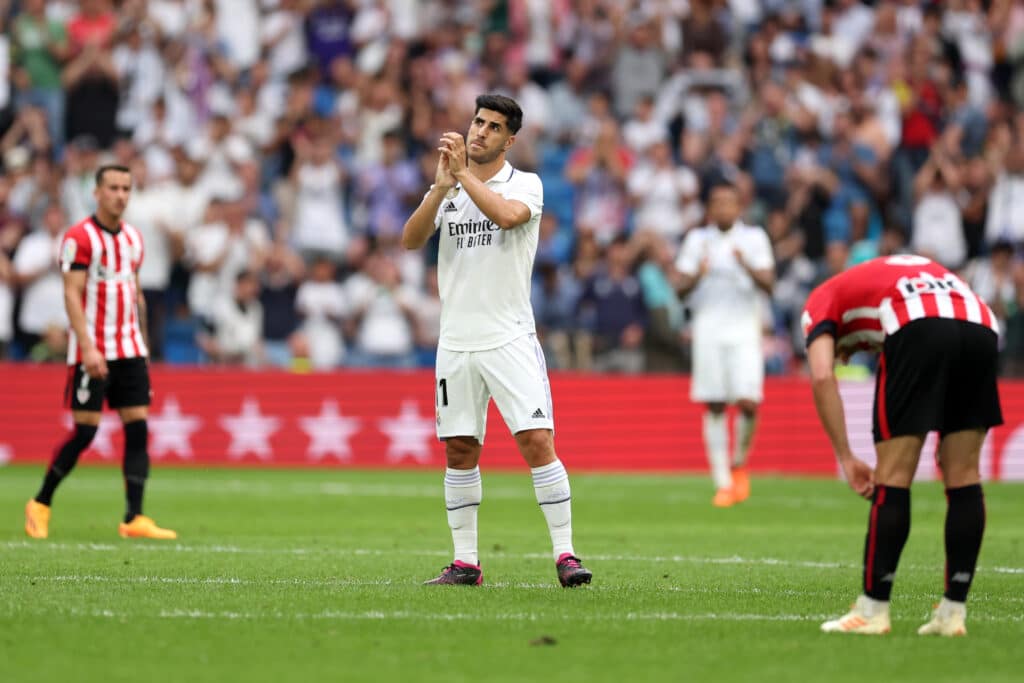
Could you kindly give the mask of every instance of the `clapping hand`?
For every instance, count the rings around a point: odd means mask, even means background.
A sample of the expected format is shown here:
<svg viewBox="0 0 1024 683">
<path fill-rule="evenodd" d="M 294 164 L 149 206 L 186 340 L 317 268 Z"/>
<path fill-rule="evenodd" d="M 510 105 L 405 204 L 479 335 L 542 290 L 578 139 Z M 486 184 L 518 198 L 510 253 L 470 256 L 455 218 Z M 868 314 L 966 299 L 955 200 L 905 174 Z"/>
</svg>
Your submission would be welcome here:
<svg viewBox="0 0 1024 683">
<path fill-rule="evenodd" d="M 448 155 L 442 151 L 439 157 L 435 174 L 435 186 L 446 191 L 450 189 L 456 185 L 456 181 L 451 171 L 449 163 Z"/>
<path fill-rule="evenodd" d="M 465 141 L 462 135 L 456 132 L 446 132 L 441 137 L 439 149 L 443 156 L 447 158 L 450 171 L 455 178 L 467 168 L 467 153 Z"/>
</svg>

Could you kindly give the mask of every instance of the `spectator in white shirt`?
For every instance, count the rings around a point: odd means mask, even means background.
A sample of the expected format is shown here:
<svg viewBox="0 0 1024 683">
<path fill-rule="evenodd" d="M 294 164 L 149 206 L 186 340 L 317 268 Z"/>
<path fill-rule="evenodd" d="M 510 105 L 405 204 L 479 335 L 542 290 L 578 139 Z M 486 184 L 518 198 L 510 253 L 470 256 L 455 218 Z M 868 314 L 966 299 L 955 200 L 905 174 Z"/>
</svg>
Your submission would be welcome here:
<svg viewBox="0 0 1024 683">
<path fill-rule="evenodd" d="M 258 3 L 251 0 L 214 0 L 216 11 L 216 26 L 217 36 L 227 59 L 236 69 L 245 70 L 249 68 L 258 60 L 260 51 L 261 21 Z"/>
<path fill-rule="evenodd" d="M 959 268 L 966 260 L 967 248 L 960 205 L 958 199 L 962 186 L 960 173 L 954 162 L 938 144 L 919 171 L 914 181 L 914 190 L 916 205 L 914 209 L 911 246 L 914 252 L 931 258 L 952 269 Z"/>
<path fill-rule="evenodd" d="M 303 31 L 303 16 L 297 0 L 280 0 L 276 10 L 263 17 L 260 38 L 262 49 L 269 57 L 272 78 L 283 79 L 304 66 L 306 62 L 305 39 Z"/>
<path fill-rule="evenodd" d="M 206 222 L 186 236 L 186 254 L 193 267 L 188 293 L 188 301 L 190 309 L 208 322 L 214 317 L 214 303 L 234 291 L 237 276 L 244 271 L 258 272 L 262 266 L 270 245 L 269 233 L 263 221 L 245 216 L 245 208 L 238 202 L 218 198 L 212 201 L 207 213 Z"/>
<path fill-rule="evenodd" d="M 640 97 L 634 107 L 633 116 L 623 125 L 623 140 L 636 154 L 643 154 L 653 145 L 666 140 L 668 129 L 664 122 L 654 116 L 654 98 L 648 94 Z"/>
<path fill-rule="evenodd" d="M 307 343 L 309 361 L 314 369 L 327 369 L 338 366 L 344 358 L 345 346 L 341 328 L 346 312 L 346 297 L 344 288 L 336 279 L 336 268 L 333 261 L 325 257 L 320 257 L 314 261 L 309 270 L 309 278 L 299 286 L 296 298 L 296 308 L 304 320 L 301 328 Z"/>
<path fill-rule="evenodd" d="M 1004 240 L 1019 245 L 1024 243 L 1024 141 L 1014 142 L 1005 158 L 1003 171 L 999 173 L 989 196 L 985 235 L 986 243 L 991 244 Z"/>
<path fill-rule="evenodd" d="M 295 249 L 308 260 L 316 255 L 327 254 L 339 262 L 350 239 L 349 228 L 345 215 L 343 184 L 345 177 L 344 170 L 334 156 L 334 146 L 326 136 L 312 139 L 296 138 L 293 142 L 296 158 L 293 164 L 291 181 L 294 187 L 295 205 L 290 230 L 290 240 Z"/>
<path fill-rule="evenodd" d="M 347 359 L 347 364 L 368 367 L 412 367 L 415 362 L 414 354 L 416 338 L 418 296 L 415 290 L 402 284 L 400 272 L 396 263 L 386 255 L 376 252 L 368 257 L 365 272 L 352 276 L 346 284 L 346 292 L 351 303 L 351 313 L 346 322 L 348 333 L 354 340 L 355 344 Z"/>
<path fill-rule="evenodd" d="M 631 170 L 628 177 L 627 186 L 635 208 L 635 229 L 655 232 L 677 247 L 685 231 L 701 221 L 703 210 L 698 198 L 699 182 L 693 171 L 683 166 L 675 165 L 668 142 L 663 139 L 649 147 L 646 163 L 639 164 Z"/>
<path fill-rule="evenodd" d="M 260 366 L 263 359 L 262 343 L 263 311 L 259 298 L 260 288 L 259 279 L 253 271 L 243 270 L 236 275 L 233 291 L 217 299 L 213 307 L 212 334 L 200 333 L 198 340 L 200 347 L 213 362 L 224 364 L 240 364 L 252 367 Z"/>
<path fill-rule="evenodd" d="M 66 328 L 68 322 L 64 307 L 63 284 L 58 261 L 61 237 L 66 225 L 65 215 L 59 206 L 55 205 L 48 208 L 44 214 L 42 226 L 26 235 L 20 242 L 13 261 L 15 283 L 21 290 L 21 305 L 17 325 L 25 337 L 27 350 L 40 341 L 51 326 Z"/>
<path fill-rule="evenodd" d="M 989 256 L 973 259 L 966 267 L 963 274 L 964 278 L 973 291 L 991 307 L 999 322 L 1000 330 L 1005 332 L 1007 319 L 1014 310 L 1018 299 L 1017 292 L 1013 245 L 1006 241 L 999 241 L 992 245 Z"/>
</svg>

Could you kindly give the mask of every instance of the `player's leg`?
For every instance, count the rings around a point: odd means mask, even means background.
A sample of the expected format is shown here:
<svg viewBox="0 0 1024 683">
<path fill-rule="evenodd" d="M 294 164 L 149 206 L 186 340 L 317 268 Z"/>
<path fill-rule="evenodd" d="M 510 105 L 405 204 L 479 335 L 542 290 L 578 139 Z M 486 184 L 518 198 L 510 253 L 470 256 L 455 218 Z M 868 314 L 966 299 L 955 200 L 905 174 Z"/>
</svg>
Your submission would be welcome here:
<svg viewBox="0 0 1024 683">
<path fill-rule="evenodd" d="M 482 580 L 478 551 L 478 513 L 482 498 L 482 482 L 479 467 L 479 462 L 486 426 L 486 412 L 489 399 L 484 383 L 475 369 L 471 353 L 449 351 L 442 348 L 437 353 L 435 396 L 438 438 L 444 440 L 447 464 L 444 481 L 446 513 L 453 543 L 453 562 L 443 569 L 440 575 L 425 583 L 437 585 L 480 585 Z"/>
<path fill-rule="evenodd" d="M 150 401 L 150 388 L 148 365 L 143 357 L 109 362 L 110 384 L 108 391 L 108 401 L 111 407 L 118 411 L 124 429 L 124 448 L 122 466 L 125 489 L 126 508 L 124 517 L 118 528 L 119 535 L 126 538 L 146 538 L 172 540 L 178 537 L 173 530 L 160 528 L 152 519 L 143 514 L 143 500 L 150 469 L 150 461 L 148 451 L 148 408 Z"/>
<path fill-rule="evenodd" d="M 105 380 L 90 378 L 81 365 L 68 368 L 68 380 L 65 390 L 65 400 L 72 413 L 73 427 L 71 432 L 57 449 L 46 471 L 41 487 L 35 496 L 25 504 L 25 529 L 28 536 L 35 538 L 47 538 L 53 495 L 60 484 L 74 468 L 81 454 L 91 443 L 98 429 L 106 384 Z"/>
<path fill-rule="evenodd" d="M 1003 422 L 997 386 L 998 354 L 998 340 L 995 333 L 980 325 L 957 323 L 956 327 L 961 340 L 958 362 L 951 367 L 950 387 L 946 394 L 944 422 L 938 454 L 947 496 L 947 511 L 944 533 L 946 562 L 944 594 L 930 621 L 919 629 L 919 634 L 965 635 L 966 601 L 974 574 L 986 523 L 985 504 L 979 469 L 980 453 L 988 429 Z"/>
<path fill-rule="evenodd" d="M 736 402 L 737 414 L 734 421 L 733 454 L 731 473 L 732 479 L 732 491 L 735 502 L 742 502 L 748 499 L 750 495 L 750 483 L 747 463 L 749 452 L 757 422 L 758 403 L 747 398 Z"/>
<path fill-rule="evenodd" d="M 742 502 L 750 496 L 750 486 L 747 464 L 748 457 L 757 423 L 758 409 L 763 396 L 764 370 L 763 355 L 759 340 L 750 343 L 738 344 L 734 349 L 728 365 L 730 393 L 738 398 L 735 402 L 737 413 L 734 422 L 732 467 L 731 466 L 733 496 L 736 502 Z"/>
<path fill-rule="evenodd" d="M 691 381 L 691 400 L 705 404 L 702 431 L 706 454 L 716 492 L 712 502 L 717 507 L 727 507 L 733 504 L 731 468 L 729 463 L 727 418 L 725 410 L 728 397 L 728 379 L 723 346 L 697 335 L 693 343 L 693 371 Z"/>
<path fill-rule="evenodd" d="M 946 491 L 947 509 L 944 532 L 946 561 L 945 568 L 945 589 L 942 599 L 934 611 L 931 620 L 917 631 L 923 635 L 965 635 L 966 601 L 973 578 L 985 528 L 986 514 L 979 467 L 981 449 L 987 429 L 972 429 L 944 435 L 939 444 L 939 459 Z"/>
<path fill-rule="evenodd" d="M 944 395 L 949 377 L 949 365 L 956 356 L 947 331 L 933 319 L 918 320 L 886 338 L 879 360 L 873 411 L 873 429 L 877 458 L 874 475 L 875 484 L 864 547 L 863 591 L 851 613 L 822 625 L 824 631 L 877 634 L 889 631 L 889 601 L 899 560 L 910 529 L 910 489 L 926 433 L 942 427 Z"/>
<path fill-rule="evenodd" d="M 517 445 L 524 459 L 530 467 L 537 501 L 547 524 L 558 576 L 562 587 L 573 587 L 592 582 L 592 572 L 584 567 L 574 551 L 573 542 L 571 499 L 571 487 L 566 469 L 555 453 L 552 429 L 529 429 L 514 433 Z"/>
<path fill-rule="evenodd" d="M 519 451 L 530 468 L 537 500 L 548 526 L 557 572 L 561 585 L 569 587 L 591 582 L 592 573 L 584 567 L 574 552 L 572 536 L 571 489 L 566 469 L 555 453 L 553 439 L 553 407 L 543 352 L 535 336 L 528 334 L 503 347 L 480 354 L 482 375 L 510 431 L 514 434 Z"/>
<path fill-rule="evenodd" d="M 925 434 L 896 437 L 876 444 L 878 460 L 875 473 L 876 485 L 869 516 L 868 529 L 865 540 L 862 580 L 862 592 L 849 612 L 840 618 L 826 622 L 820 627 L 826 632 L 882 634 L 890 631 L 889 601 L 899 560 L 910 530 L 910 487 L 918 462 Z"/>
<path fill-rule="evenodd" d="M 877 460 L 875 472 L 875 489 L 869 514 L 869 527 L 865 542 L 863 582 L 864 594 L 873 599 L 887 602 L 890 596 L 900 556 L 909 534 L 911 518 L 910 497 L 910 487 L 919 462 L 920 454 L 926 434 L 899 436 L 876 444 Z"/>
</svg>

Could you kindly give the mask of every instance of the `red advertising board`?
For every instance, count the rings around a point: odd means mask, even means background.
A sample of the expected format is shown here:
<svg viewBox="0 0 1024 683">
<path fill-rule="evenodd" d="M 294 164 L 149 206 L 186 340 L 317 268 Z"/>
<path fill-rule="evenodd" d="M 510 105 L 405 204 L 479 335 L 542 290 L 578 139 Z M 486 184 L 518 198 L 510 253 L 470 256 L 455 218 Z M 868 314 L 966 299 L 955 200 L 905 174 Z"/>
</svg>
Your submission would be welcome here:
<svg viewBox="0 0 1024 683">
<path fill-rule="evenodd" d="M 297 374 L 271 371 L 157 366 L 152 369 L 153 403 L 150 421 L 150 454 L 156 463 L 208 466 L 442 467 L 444 450 L 435 437 L 434 378 L 430 371 L 392 372 L 346 370 L 329 373 Z M 552 375 L 558 453 L 570 469 L 598 471 L 705 471 L 700 409 L 688 400 L 689 379 L 677 376 L 609 376 L 556 373 Z M 71 422 L 61 403 L 66 374 L 62 366 L 0 364 L 5 390 L 0 395 L 0 461 L 46 462 Z M 801 378 L 769 378 L 750 465 L 756 471 L 834 476 L 837 471 L 827 441 L 817 422 L 808 382 Z M 988 479 L 1024 479 L 1024 383 L 1006 382 L 1000 386 L 1007 426 L 992 431 L 983 455 L 983 475 Z M 841 384 L 854 450 L 871 460 L 870 425 L 871 383 Z M 503 421 L 492 405 L 483 459 L 484 467 L 517 468 L 523 466 Z M 86 460 L 120 462 L 122 437 L 117 415 L 106 413 Z M 921 476 L 928 479 L 936 474 L 930 456 L 922 458 Z"/>
</svg>

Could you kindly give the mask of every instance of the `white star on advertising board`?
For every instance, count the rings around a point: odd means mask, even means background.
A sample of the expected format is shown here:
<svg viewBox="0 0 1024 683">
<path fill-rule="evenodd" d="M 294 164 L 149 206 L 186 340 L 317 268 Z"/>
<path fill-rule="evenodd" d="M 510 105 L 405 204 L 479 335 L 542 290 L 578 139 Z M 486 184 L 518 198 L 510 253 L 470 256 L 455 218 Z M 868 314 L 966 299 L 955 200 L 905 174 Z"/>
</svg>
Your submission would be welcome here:
<svg viewBox="0 0 1024 683">
<path fill-rule="evenodd" d="M 360 431 L 360 419 L 343 416 L 339 411 L 337 401 L 327 398 L 322 404 L 320 412 L 317 416 L 305 416 L 299 418 L 300 428 L 310 437 L 310 443 L 306 453 L 313 462 L 322 460 L 331 454 L 344 463 L 352 459 L 352 451 L 349 441 L 351 437 Z"/>
<path fill-rule="evenodd" d="M 382 418 L 377 422 L 380 429 L 391 440 L 386 455 L 389 463 L 397 463 L 407 456 L 420 463 L 429 464 L 431 460 L 431 444 L 436 435 L 435 421 L 432 417 L 420 415 L 415 400 L 407 400 L 402 403 L 399 415 L 393 418 Z"/>
<path fill-rule="evenodd" d="M 219 417 L 220 426 L 231 435 L 231 442 L 227 451 L 228 458 L 239 459 L 250 453 L 265 461 L 272 460 L 273 452 L 270 443 L 270 437 L 281 427 L 281 420 L 276 417 L 262 414 L 257 400 L 251 397 L 245 397 L 239 414 Z"/>
<path fill-rule="evenodd" d="M 150 436 L 149 452 L 151 456 L 158 458 L 173 453 L 183 459 L 189 459 L 193 456 L 190 439 L 193 433 L 200 429 L 204 420 L 195 415 L 183 414 L 176 396 L 168 395 L 164 402 L 160 413 L 151 413 L 148 420 Z"/>
</svg>

